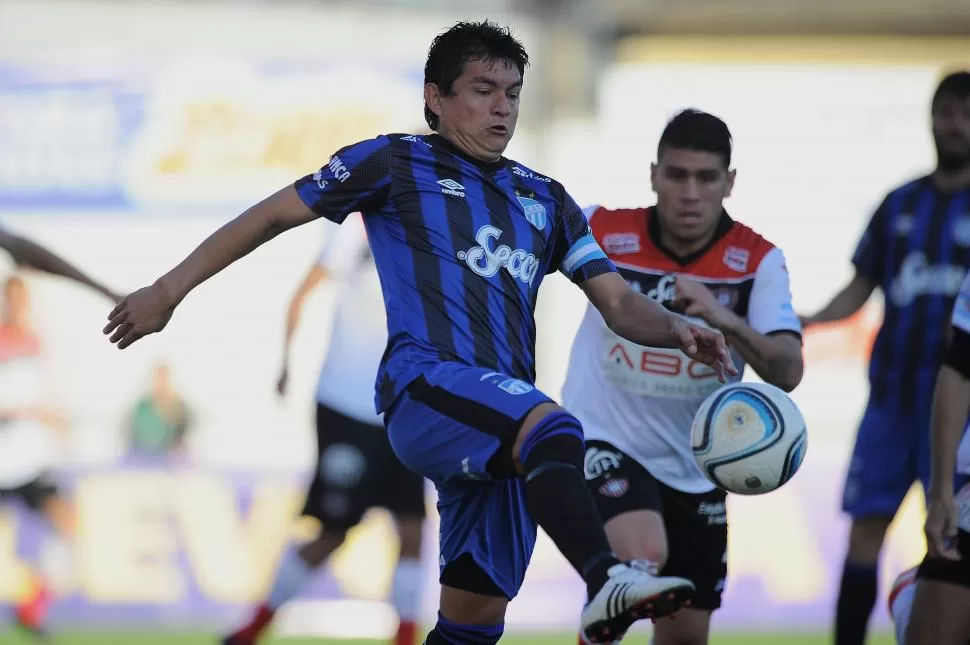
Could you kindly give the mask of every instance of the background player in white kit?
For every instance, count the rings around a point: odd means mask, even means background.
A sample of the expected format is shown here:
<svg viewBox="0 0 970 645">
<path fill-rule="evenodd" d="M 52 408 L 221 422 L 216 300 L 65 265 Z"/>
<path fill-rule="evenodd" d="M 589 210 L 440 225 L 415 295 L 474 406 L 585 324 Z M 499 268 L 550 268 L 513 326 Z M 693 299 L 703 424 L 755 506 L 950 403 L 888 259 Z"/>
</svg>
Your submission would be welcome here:
<svg viewBox="0 0 970 645">
<path fill-rule="evenodd" d="M 656 622 L 654 645 L 694 645 L 707 643 L 711 613 L 719 607 L 727 569 L 727 539 L 726 494 L 706 479 L 691 457 L 690 430 L 693 416 L 705 397 L 721 386 L 713 371 L 676 350 L 647 348 L 625 341 L 612 332 L 594 308 L 588 307 L 574 342 L 563 392 L 564 403 L 582 422 L 587 438 L 586 477 L 604 520 L 611 545 L 620 559 L 645 559 L 656 563 L 663 575 L 685 577 L 696 585 L 691 607 Z M 672 118 L 662 134 L 650 179 L 658 198 L 656 207 L 621 210 L 592 207 L 585 209 L 595 238 L 631 286 L 646 296 L 724 333 L 740 371 L 747 362 L 765 380 L 790 392 L 799 382 L 803 371 L 800 323 L 793 311 L 783 252 L 747 227 L 731 219 L 721 204 L 730 194 L 736 174 L 730 168 L 732 142 L 728 127 L 716 116 L 689 109 Z"/>
<path fill-rule="evenodd" d="M 52 478 L 56 439 L 50 431 L 67 431 L 67 420 L 49 406 L 46 377 L 42 364 L 41 343 L 30 330 L 28 320 L 28 291 L 22 278 L 13 275 L 4 282 L 3 320 L 0 324 L 0 501 L 19 498 L 28 509 L 41 514 L 61 537 L 67 539 L 73 534 L 74 520 L 73 509 Z M 95 290 L 115 302 L 121 298 L 103 285 L 85 274 L 61 257 L 33 241 L 0 226 L 0 248 L 7 252 L 17 266 L 67 278 Z M 33 587 L 14 613 L 17 625 L 36 633 L 42 633 L 52 593 L 41 570 L 33 571 Z"/>
<path fill-rule="evenodd" d="M 963 283 L 952 313 L 950 343 L 936 383 L 932 410 L 931 481 L 928 496 L 926 531 L 928 553 L 919 567 L 903 573 L 896 582 L 889 601 L 899 645 L 968 645 L 970 641 L 970 483 L 966 482 L 970 474 L 970 304 L 970 273 Z M 955 477 L 964 483 L 958 492 Z"/>
<path fill-rule="evenodd" d="M 351 216 L 340 226 L 332 226 L 321 253 L 306 275 L 291 302 L 287 318 L 283 364 L 278 383 L 279 394 L 285 395 L 288 381 L 290 347 L 306 297 L 321 283 L 331 278 L 340 284 L 329 345 L 318 380 L 316 418 L 318 462 L 302 514 L 320 519 L 323 528 L 316 539 L 283 556 L 267 601 L 258 608 L 250 622 L 224 641 L 227 645 L 248 645 L 255 643 L 283 603 L 296 595 L 317 569 L 344 541 L 348 530 L 357 525 L 368 508 L 384 507 L 395 516 L 401 543 L 400 556 L 392 581 L 391 600 L 401 620 L 394 645 L 415 645 L 417 637 L 416 619 L 422 597 L 420 557 L 425 510 L 423 478 L 402 465 L 393 453 L 381 417 L 375 413 L 373 394 L 377 370 L 387 342 L 386 319 L 382 290 L 360 216 Z"/>
</svg>

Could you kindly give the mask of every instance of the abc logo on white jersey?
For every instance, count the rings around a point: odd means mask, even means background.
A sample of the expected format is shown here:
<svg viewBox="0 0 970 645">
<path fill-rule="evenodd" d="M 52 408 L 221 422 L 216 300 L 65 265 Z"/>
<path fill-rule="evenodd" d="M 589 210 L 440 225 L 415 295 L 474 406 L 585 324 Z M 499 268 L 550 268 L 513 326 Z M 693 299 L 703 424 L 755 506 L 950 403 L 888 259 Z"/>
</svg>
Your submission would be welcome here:
<svg viewBox="0 0 970 645">
<path fill-rule="evenodd" d="M 691 430 L 692 452 L 697 465 L 713 484 L 729 492 L 745 495 L 759 495 L 775 490 L 790 480 L 799 469 L 807 450 L 807 431 L 803 415 L 791 398 L 781 389 L 765 383 L 743 382 L 728 385 L 717 390 L 704 401 L 696 413 Z"/>
</svg>

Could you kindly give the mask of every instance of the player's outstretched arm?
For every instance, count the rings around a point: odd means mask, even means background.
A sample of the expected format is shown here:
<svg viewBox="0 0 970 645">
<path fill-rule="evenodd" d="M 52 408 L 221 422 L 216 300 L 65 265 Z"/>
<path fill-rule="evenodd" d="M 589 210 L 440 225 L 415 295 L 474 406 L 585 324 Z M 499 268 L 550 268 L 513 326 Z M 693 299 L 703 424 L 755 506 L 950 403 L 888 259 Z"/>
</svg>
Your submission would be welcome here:
<svg viewBox="0 0 970 645">
<path fill-rule="evenodd" d="M 876 283 L 871 279 L 857 272 L 850 282 L 837 293 L 827 305 L 813 315 L 799 316 L 803 327 L 824 323 L 838 322 L 847 318 L 858 312 L 868 300 L 876 287 Z"/>
<path fill-rule="evenodd" d="M 761 327 L 781 332 L 768 334 L 760 332 L 746 320 L 719 302 L 713 293 L 704 285 L 688 278 L 678 277 L 675 284 L 676 297 L 674 307 L 692 317 L 700 319 L 723 333 L 730 344 L 758 374 L 765 381 L 786 391 L 792 391 L 801 381 L 804 368 L 801 339 L 797 334 L 798 322 L 791 310 L 788 288 L 787 274 L 781 274 L 785 276 L 783 289 L 760 289 L 757 276 L 749 304 L 750 316 L 755 319 L 768 319 L 761 322 Z"/>
<path fill-rule="evenodd" d="M 16 264 L 32 268 L 40 271 L 72 280 L 94 290 L 115 302 L 119 302 L 121 298 L 105 286 L 87 275 L 63 258 L 52 251 L 29 239 L 0 230 L 0 246 L 10 254 Z"/>
<path fill-rule="evenodd" d="M 718 332 L 692 324 L 681 316 L 668 311 L 657 303 L 632 290 L 616 272 L 608 272 L 586 280 L 580 285 L 593 305 L 600 312 L 609 328 L 618 335 L 640 345 L 656 347 L 679 348 L 688 356 L 713 367 L 723 382 L 725 374 L 737 375 L 737 371 L 726 348 L 724 337 Z"/>
<path fill-rule="evenodd" d="M 317 218 L 298 195 L 293 186 L 281 190 L 252 207 L 219 229 L 204 241 L 177 266 L 150 285 L 130 294 L 109 315 L 109 322 L 103 331 L 121 350 L 148 334 L 155 333 L 164 328 L 176 307 L 195 287 L 281 233 Z"/>
<path fill-rule="evenodd" d="M 282 363 L 277 383 L 277 390 L 280 396 L 285 396 L 288 380 L 289 360 L 292 341 L 300 322 L 303 306 L 310 293 L 322 282 L 328 277 L 328 271 L 318 262 L 314 262 L 298 287 L 289 304 L 286 317 Z"/>
</svg>

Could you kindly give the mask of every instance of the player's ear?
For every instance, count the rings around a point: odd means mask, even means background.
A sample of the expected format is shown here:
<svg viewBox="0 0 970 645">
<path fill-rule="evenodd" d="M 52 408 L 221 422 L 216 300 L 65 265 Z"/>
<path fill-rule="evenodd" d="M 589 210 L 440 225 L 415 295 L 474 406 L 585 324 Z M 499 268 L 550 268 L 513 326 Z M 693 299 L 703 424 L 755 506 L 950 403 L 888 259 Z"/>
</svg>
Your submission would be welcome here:
<svg viewBox="0 0 970 645">
<path fill-rule="evenodd" d="M 730 197 L 733 190 L 734 185 L 736 176 L 736 169 L 732 169 L 727 172 L 726 181 L 725 198 Z"/>
<path fill-rule="evenodd" d="M 424 98 L 426 107 L 431 110 L 431 112 L 440 117 L 442 112 L 441 105 L 441 93 L 439 87 L 433 83 L 426 83 L 424 86 Z"/>
</svg>

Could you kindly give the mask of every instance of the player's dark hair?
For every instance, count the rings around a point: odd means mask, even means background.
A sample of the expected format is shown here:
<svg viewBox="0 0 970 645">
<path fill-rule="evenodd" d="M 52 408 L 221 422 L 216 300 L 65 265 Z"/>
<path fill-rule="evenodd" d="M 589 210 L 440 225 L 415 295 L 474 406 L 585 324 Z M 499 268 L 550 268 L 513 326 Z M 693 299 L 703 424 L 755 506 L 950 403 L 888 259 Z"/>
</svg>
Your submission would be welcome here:
<svg viewBox="0 0 970 645">
<path fill-rule="evenodd" d="M 715 153 L 723 158 L 725 169 L 730 167 L 732 152 L 732 136 L 725 122 L 713 115 L 696 109 L 686 109 L 675 116 L 669 121 L 662 134 L 658 146 L 658 160 L 665 150 L 669 148 Z"/>
<path fill-rule="evenodd" d="M 962 101 L 970 98 L 970 71 L 964 70 L 951 73 L 944 77 L 939 84 L 934 94 L 931 105 L 934 109 L 942 96 L 952 96 Z"/>
<path fill-rule="evenodd" d="M 443 95 L 451 95 L 455 81 L 461 76 L 467 63 L 476 60 L 488 63 L 501 62 L 515 66 L 522 76 L 530 61 L 524 46 L 511 33 L 509 29 L 490 21 L 486 20 L 479 22 L 459 22 L 433 39 L 427 58 L 424 73 L 424 82 L 436 84 Z M 425 105 L 425 120 L 434 131 L 438 129 L 438 117 Z"/>
</svg>

